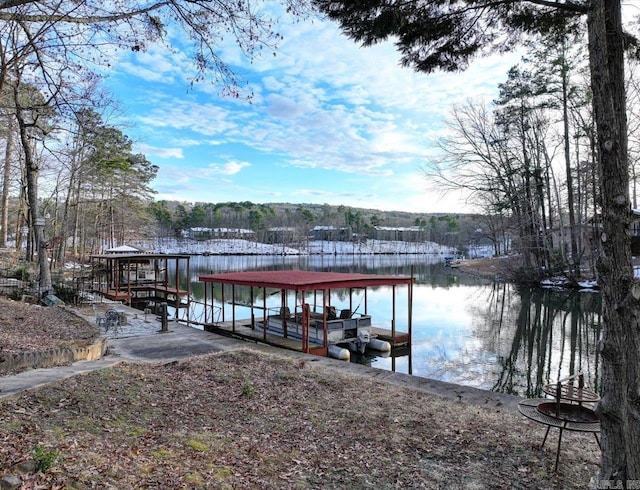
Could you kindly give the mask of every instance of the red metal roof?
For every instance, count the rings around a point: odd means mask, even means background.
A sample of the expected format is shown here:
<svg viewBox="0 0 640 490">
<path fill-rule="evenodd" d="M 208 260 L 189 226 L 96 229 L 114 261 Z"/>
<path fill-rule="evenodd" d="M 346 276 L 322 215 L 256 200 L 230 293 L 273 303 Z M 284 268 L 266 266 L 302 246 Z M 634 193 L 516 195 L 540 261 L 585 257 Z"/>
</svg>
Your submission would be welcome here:
<svg viewBox="0 0 640 490">
<path fill-rule="evenodd" d="M 239 285 L 291 290 L 319 290 L 345 288 L 361 288 L 373 286 L 378 286 L 408 284 L 412 283 L 412 277 L 408 276 L 380 275 L 372 274 L 325 272 L 294 270 L 283 270 L 281 271 L 256 271 L 210 274 L 199 276 L 199 281 L 204 282 Z"/>
</svg>

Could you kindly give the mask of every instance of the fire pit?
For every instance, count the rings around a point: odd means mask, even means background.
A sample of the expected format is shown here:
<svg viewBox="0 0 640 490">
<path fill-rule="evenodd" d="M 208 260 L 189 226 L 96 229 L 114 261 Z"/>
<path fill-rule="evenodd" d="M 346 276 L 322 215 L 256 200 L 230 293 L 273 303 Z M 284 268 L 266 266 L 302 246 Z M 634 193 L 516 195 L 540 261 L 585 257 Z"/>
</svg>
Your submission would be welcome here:
<svg viewBox="0 0 640 490">
<path fill-rule="evenodd" d="M 542 444 L 543 448 L 549 432 L 552 427 L 559 429 L 559 434 L 556 455 L 555 470 L 557 470 L 563 431 L 590 432 L 594 434 L 596 441 L 600 446 L 597 434 L 600 430 L 600 422 L 592 407 L 583 405 L 597 402 L 600 398 L 597 394 L 584 386 L 584 378 L 581 372 L 543 387 L 544 392 L 555 397 L 555 400 L 545 399 L 527 399 L 520 402 L 518 408 L 523 415 L 533 421 L 548 426 Z"/>
<path fill-rule="evenodd" d="M 566 403 L 550 402 L 543 402 L 538 404 L 537 410 L 543 414 L 551 417 L 555 417 L 569 422 L 578 423 L 597 423 L 599 419 L 598 418 L 593 410 L 582 405 Z"/>
</svg>

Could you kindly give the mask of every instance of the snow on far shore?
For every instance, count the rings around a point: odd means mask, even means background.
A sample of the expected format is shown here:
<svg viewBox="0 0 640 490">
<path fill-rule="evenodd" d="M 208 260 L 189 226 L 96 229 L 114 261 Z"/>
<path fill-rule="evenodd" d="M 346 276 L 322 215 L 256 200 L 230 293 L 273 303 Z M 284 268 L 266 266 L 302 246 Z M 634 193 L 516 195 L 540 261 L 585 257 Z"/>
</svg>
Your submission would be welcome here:
<svg viewBox="0 0 640 490">
<path fill-rule="evenodd" d="M 282 244 L 268 244 L 240 239 L 214 239 L 201 241 L 188 239 L 163 238 L 154 240 L 140 241 L 131 244 L 145 251 L 157 253 L 200 255 L 284 255 L 331 254 L 454 254 L 456 249 L 431 242 L 423 242 L 417 243 L 394 241 L 368 240 L 362 243 L 331 241 L 312 241 L 301 244 L 299 248 L 288 247 Z"/>
</svg>

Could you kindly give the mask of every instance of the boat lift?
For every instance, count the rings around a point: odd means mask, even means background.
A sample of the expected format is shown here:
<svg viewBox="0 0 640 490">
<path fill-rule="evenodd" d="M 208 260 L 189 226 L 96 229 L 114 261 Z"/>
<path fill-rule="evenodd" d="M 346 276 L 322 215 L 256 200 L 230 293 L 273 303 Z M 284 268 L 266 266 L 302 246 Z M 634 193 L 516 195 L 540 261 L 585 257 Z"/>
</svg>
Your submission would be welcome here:
<svg viewBox="0 0 640 490">
<path fill-rule="evenodd" d="M 405 276 L 289 270 L 276 271 L 255 271 L 209 274 L 200 276 L 198 280 L 204 284 L 204 330 L 324 356 L 344 358 L 344 354 L 335 347 L 340 344 L 368 344 L 374 338 L 394 346 L 410 344 L 411 330 L 413 276 Z M 393 293 L 391 330 L 373 327 L 367 309 L 367 287 L 391 286 Z M 408 290 L 408 313 L 407 332 L 396 332 L 396 290 L 397 286 L 406 286 Z M 331 292 L 335 289 L 349 289 L 349 306 L 338 313 L 331 304 Z M 364 311 L 356 315 L 353 309 L 353 290 L 364 290 Z M 267 306 L 267 297 L 279 293 L 281 297 L 280 306 L 274 309 Z M 237 297 L 236 287 L 249 287 L 249 301 L 240 301 Z M 250 318 L 237 319 L 236 306 L 250 307 Z M 216 299 L 223 305 L 227 303 L 232 304 L 230 320 L 225 317 L 225 308 L 215 305 Z M 262 288 L 262 305 L 255 304 L 255 288 Z M 295 301 L 293 313 L 287 304 L 287 298 L 292 291 Z M 231 298 L 227 301 L 224 285 L 231 286 Z M 215 285 L 221 285 L 217 298 L 214 293 Z M 383 346 L 372 342 L 371 346 Z M 220 312 L 215 319 L 215 311 Z"/>
</svg>

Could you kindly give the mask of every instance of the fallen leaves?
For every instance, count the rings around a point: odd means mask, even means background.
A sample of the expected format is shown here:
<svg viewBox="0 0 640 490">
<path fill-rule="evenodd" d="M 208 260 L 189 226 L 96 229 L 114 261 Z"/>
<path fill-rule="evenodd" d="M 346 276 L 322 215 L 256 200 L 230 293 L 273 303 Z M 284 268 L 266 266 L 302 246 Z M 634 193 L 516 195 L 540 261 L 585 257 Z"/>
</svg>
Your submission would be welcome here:
<svg viewBox="0 0 640 490">
<path fill-rule="evenodd" d="M 72 346 L 81 347 L 89 345 L 99 334 L 99 330 L 96 326 L 89 324 L 83 319 L 59 307 L 48 307 L 20 302 L 0 297 L 0 355 L 26 352 L 31 351 L 44 351 L 59 347 Z"/>
<path fill-rule="evenodd" d="M 27 488 L 66 486 L 128 489 L 161 486 L 167 488 L 383 488 L 583 488 L 596 471 L 598 462 L 596 441 L 576 434 L 564 437 L 559 476 L 551 473 L 555 459 L 555 443 L 540 451 L 538 445 L 545 431 L 514 413 L 499 410 L 481 411 L 478 407 L 445 400 L 419 392 L 311 367 L 301 370 L 294 360 L 243 350 L 203 356 L 170 365 L 122 365 L 71 378 L 3 402 L 0 406 L 0 475 L 16 471 L 14 464 L 28 459 L 37 443 L 61 453 L 52 471 L 42 473 L 19 473 Z"/>
</svg>

